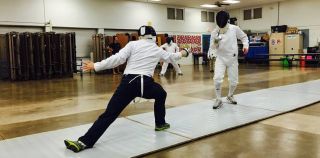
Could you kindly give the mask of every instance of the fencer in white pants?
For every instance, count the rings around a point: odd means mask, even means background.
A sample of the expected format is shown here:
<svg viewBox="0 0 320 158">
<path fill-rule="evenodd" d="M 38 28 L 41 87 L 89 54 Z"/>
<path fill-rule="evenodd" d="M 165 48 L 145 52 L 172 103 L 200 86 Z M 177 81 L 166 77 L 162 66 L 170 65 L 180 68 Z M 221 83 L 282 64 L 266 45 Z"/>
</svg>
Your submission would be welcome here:
<svg viewBox="0 0 320 158">
<path fill-rule="evenodd" d="M 168 37 L 167 41 L 168 42 L 164 44 L 160 47 L 163 49 L 168 52 L 173 53 L 179 52 L 179 48 L 176 43 L 173 43 L 173 39 L 172 37 Z M 171 63 L 173 66 L 175 70 L 178 74 L 179 75 L 183 75 L 181 70 L 178 64 L 177 65 L 177 61 L 171 61 Z M 169 64 L 169 63 L 164 61 L 163 63 L 161 73 L 160 71 L 160 76 L 163 76 L 166 72 L 167 68 Z"/>
<path fill-rule="evenodd" d="M 216 55 L 215 70 L 214 75 L 214 82 L 215 88 L 216 100 L 213 106 L 214 109 L 222 107 L 221 93 L 221 89 L 224 77 L 225 72 L 227 69 L 227 73 L 229 82 L 229 92 L 227 98 L 228 101 L 233 104 L 237 104 L 236 100 L 234 99 L 233 95 L 238 83 L 238 50 L 237 39 L 240 39 L 243 45 L 243 52 L 246 54 L 248 51 L 249 44 L 248 43 L 248 37 L 238 26 L 232 25 L 227 22 L 229 18 L 229 14 L 225 11 L 221 11 L 217 13 L 217 18 L 216 18 L 218 26 L 211 34 L 209 53 L 209 57 Z"/>
<path fill-rule="evenodd" d="M 178 72 L 178 75 L 183 75 L 183 74 L 179 66 L 176 62 L 177 61 L 175 61 L 171 63 L 173 66 L 176 72 Z M 167 68 L 169 64 L 170 63 L 164 62 L 163 61 L 162 69 L 160 75 L 164 75 L 166 72 Z"/>
</svg>

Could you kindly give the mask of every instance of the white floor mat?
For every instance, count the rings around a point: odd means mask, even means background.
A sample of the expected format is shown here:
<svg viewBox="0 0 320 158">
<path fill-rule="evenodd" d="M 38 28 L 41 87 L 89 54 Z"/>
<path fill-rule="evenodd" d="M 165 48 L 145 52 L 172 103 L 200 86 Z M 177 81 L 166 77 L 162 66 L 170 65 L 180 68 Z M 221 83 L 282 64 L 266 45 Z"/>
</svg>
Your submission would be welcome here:
<svg viewBox="0 0 320 158">
<path fill-rule="evenodd" d="M 76 139 L 87 131 L 91 124 L 84 125 L 60 130 L 37 134 L 0 141 L 0 158 L 104 158 L 108 157 L 117 158 L 137 156 L 146 153 L 188 141 L 188 139 L 166 132 L 155 132 L 154 129 L 123 118 L 119 118 L 113 123 L 107 131 L 100 139 L 96 145 L 92 148 L 76 154 L 69 150 L 66 150 L 64 145 L 63 140 L 67 138 L 72 139 Z"/>
<path fill-rule="evenodd" d="M 101 158 L 110 157 L 114 158 L 123 157 L 133 157 L 156 151 L 212 134 L 240 126 L 298 108 L 320 101 L 320 80 L 260 90 L 241 94 L 235 96 L 239 105 L 232 105 L 225 103 L 221 109 L 215 110 L 212 109 L 213 101 L 208 100 L 203 102 L 167 109 L 166 121 L 171 124 L 171 128 L 167 131 L 159 132 L 154 132 L 154 116 L 153 112 L 136 115 L 117 119 L 100 139 L 93 149 L 86 150 L 79 153 L 73 153 L 72 151 L 66 150 L 63 141 L 65 139 L 76 139 L 87 131 L 91 124 L 42 133 L 0 141 L 0 158 L 20 158 L 24 157 L 37 158 Z"/>
<path fill-rule="evenodd" d="M 310 81 L 302 83 L 300 83 L 284 86 L 277 87 L 271 88 L 269 89 L 274 90 L 285 91 L 294 92 L 306 94 L 315 94 L 320 95 L 320 80 L 313 80 L 315 81 Z"/>
<path fill-rule="evenodd" d="M 167 109 L 167 113 L 166 118 L 167 122 L 171 124 L 171 128 L 167 131 L 192 139 L 199 138 L 205 136 L 215 133 L 223 131 L 227 129 L 239 126 L 278 114 L 280 112 L 274 111 L 261 109 L 242 106 L 227 104 L 225 102 L 221 109 L 215 110 L 212 109 L 213 101 L 207 101 L 205 102 L 197 103 L 177 108 Z M 153 113 L 146 113 L 128 117 L 129 119 L 134 120 L 153 127 L 154 123 Z"/>
<path fill-rule="evenodd" d="M 278 88 L 266 89 L 255 91 L 234 95 L 237 100 L 239 105 L 249 106 L 252 107 L 264 109 L 284 112 L 289 111 L 312 104 L 316 102 L 320 101 L 320 95 L 318 94 L 306 93 L 298 92 L 298 89 L 305 87 L 303 86 L 305 85 L 301 84 L 297 86 L 283 86 L 282 89 Z M 297 89 L 297 91 L 291 90 L 290 92 L 289 88 L 293 89 Z"/>
</svg>

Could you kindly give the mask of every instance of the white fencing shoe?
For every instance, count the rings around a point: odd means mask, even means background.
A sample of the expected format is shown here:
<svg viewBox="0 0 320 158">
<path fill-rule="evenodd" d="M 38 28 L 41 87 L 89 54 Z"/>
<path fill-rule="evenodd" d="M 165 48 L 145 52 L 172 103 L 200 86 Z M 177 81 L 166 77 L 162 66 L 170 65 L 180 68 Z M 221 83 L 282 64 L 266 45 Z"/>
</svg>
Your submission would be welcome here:
<svg viewBox="0 0 320 158">
<path fill-rule="evenodd" d="M 225 99 L 227 99 L 229 103 L 233 104 L 237 104 L 237 102 L 233 96 L 234 95 L 230 96 L 226 96 L 228 97 Z"/>
<path fill-rule="evenodd" d="M 213 106 L 213 109 L 219 109 L 223 104 L 221 99 L 216 99 Z"/>
</svg>

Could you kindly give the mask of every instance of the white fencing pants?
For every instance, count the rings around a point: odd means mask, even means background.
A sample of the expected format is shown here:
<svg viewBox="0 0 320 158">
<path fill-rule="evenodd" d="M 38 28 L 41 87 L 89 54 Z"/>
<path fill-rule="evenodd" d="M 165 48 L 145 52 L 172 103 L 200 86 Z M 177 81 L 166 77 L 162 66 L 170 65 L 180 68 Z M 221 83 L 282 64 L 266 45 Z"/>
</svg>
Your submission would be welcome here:
<svg viewBox="0 0 320 158">
<path fill-rule="evenodd" d="M 215 63 L 214 80 L 215 90 L 217 99 L 221 99 L 221 87 L 223 82 L 225 71 L 227 70 L 228 77 L 229 83 L 229 96 L 232 96 L 237 86 L 238 82 L 238 62 L 236 61 L 229 65 L 229 66 L 224 63 L 223 61 L 218 58 L 217 58 Z"/>
<path fill-rule="evenodd" d="M 174 62 L 170 63 L 172 64 L 174 68 L 177 73 L 182 73 L 182 72 L 179 66 L 175 60 Z M 168 66 L 170 64 L 166 62 L 163 62 L 161 73 L 161 74 L 165 74 Z"/>
</svg>

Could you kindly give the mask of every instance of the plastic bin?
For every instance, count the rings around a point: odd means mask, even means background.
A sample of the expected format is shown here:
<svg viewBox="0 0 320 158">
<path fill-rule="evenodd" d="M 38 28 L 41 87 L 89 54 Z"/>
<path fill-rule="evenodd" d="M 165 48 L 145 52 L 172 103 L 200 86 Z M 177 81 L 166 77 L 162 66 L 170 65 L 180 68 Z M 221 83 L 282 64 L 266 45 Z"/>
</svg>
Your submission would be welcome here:
<svg viewBox="0 0 320 158">
<path fill-rule="evenodd" d="M 300 56 L 300 60 L 299 63 L 300 67 L 305 67 L 306 62 L 305 61 L 305 56 Z"/>
<path fill-rule="evenodd" d="M 293 62 L 289 61 L 290 60 L 286 57 L 284 58 L 279 58 L 281 59 L 281 63 L 283 67 L 291 67 L 292 63 Z"/>
</svg>

